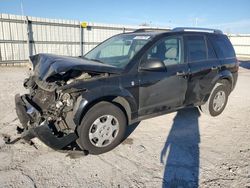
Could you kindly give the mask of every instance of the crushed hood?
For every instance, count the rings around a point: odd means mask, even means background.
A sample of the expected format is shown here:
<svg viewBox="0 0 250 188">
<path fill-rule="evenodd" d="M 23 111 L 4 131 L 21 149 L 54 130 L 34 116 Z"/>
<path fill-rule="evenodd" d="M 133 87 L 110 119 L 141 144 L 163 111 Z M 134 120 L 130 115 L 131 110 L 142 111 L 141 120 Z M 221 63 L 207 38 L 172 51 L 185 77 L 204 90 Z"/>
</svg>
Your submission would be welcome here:
<svg viewBox="0 0 250 188">
<path fill-rule="evenodd" d="M 46 79 L 52 76 L 57 74 L 64 73 L 71 70 L 77 70 L 85 72 L 92 72 L 115 73 L 119 73 L 123 70 L 114 66 L 93 61 L 81 58 L 76 58 L 72 57 L 55 55 L 51 54 L 36 54 L 38 55 L 31 56 L 30 59 L 33 65 L 33 67 L 34 75 L 39 77 L 42 80 L 46 81 Z"/>
</svg>

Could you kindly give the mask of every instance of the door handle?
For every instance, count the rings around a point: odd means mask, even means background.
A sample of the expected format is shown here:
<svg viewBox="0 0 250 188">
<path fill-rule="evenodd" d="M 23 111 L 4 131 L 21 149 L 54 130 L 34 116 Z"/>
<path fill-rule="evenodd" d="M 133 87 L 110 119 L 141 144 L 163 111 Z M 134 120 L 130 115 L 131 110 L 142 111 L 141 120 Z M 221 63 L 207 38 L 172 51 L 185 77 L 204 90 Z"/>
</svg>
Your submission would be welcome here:
<svg viewBox="0 0 250 188">
<path fill-rule="evenodd" d="M 180 71 L 176 72 L 176 75 L 179 76 L 186 76 L 187 74 L 187 73 L 183 71 Z"/>
</svg>

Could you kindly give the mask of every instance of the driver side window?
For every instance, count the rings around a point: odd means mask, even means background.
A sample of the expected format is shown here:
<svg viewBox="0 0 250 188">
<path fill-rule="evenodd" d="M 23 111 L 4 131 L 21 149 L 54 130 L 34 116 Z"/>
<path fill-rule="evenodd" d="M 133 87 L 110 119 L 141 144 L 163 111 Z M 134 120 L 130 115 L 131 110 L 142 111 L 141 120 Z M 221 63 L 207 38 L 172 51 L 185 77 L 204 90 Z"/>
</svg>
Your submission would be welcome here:
<svg viewBox="0 0 250 188">
<path fill-rule="evenodd" d="M 181 40 L 177 37 L 169 37 L 164 39 L 163 39 L 158 42 L 147 52 L 146 56 L 146 60 L 153 59 L 157 59 L 163 62 L 166 66 L 174 64 L 178 64 L 181 63 Z"/>
</svg>

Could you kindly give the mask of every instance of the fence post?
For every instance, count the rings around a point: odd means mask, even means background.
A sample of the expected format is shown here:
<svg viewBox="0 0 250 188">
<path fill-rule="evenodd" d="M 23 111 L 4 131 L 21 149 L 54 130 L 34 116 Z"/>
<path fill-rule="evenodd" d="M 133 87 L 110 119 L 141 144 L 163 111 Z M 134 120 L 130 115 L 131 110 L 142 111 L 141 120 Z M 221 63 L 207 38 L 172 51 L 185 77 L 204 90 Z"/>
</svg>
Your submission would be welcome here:
<svg viewBox="0 0 250 188">
<path fill-rule="evenodd" d="M 31 31 L 32 33 L 31 28 L 31 24 L 32 24 L 30 20 L 29 21 L 28 16 L 26 16 L 26 20 L 27 34 L 27 41 L 28 55 L 28 57 L 29 55 L 28 60 L 29 58 L 32 54 L 31 37 L 32 34 Z"/>
<path fill-rule="evenodd" d="M 80 25 L 80 56 L 83 56 L 83 27 L 81 25 L 81 21 L 79 25 Z"/>
</svg>

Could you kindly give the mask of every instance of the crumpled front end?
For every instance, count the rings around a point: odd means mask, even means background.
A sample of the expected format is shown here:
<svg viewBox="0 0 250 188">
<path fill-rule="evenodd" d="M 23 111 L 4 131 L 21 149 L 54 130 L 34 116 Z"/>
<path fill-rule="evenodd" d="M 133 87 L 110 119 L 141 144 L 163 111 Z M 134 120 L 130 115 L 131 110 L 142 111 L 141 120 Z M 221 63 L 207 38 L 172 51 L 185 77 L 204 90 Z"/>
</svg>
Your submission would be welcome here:
<svg viewBox="0 0 250 188">
<path fill-rule="evenodd" d="M 78 138 L 74 130 L 69 128 L 63 117 L 63 114 L 58 113 L 65 113 L 61 111 L 59 112 L 60 105 L 64 105 L 59 102 L 59 103 L 54 112 L 50 111 L 53 105 L 53 103 L 49 106 L 47 111 L 39 109 L 39 107 L 31 98 L 28 94 L 20 96 L 18 93 L 15 97 L 16 108 L 16 112 L 19 119 L 23 127 L 23 131 L 22 136 L 24 139 L 29 140 L 35 137 L 39 138 L 43 142 L 50 147 L 57 150 L 64 148 L 73 142 Z M 56 102 L 54 105 L 56 106 Z M 58 110 L 58 112 L 55 111 Z"/>
<path fill-rule="evenodd" d="M 29 140 L 34 137 L 37 137 L 47 145 L 54 149 L 62 149 L 64 148 L 73 142 L 78 138 L 76 133 L 76 125 L 74 122 L 74 113 L 76 113 L 82 94 L 88 90 L 85 87 L 86 81 L 90 86 L 91 84 L 90 80 L 101 79 L 108 76 L 115 68 L 110 66 L 81 59 L 44 54 L 39 54 L 31 58 L 34 70 L 32 75 L 24 81 L 24 87 L 29 90 L 29 93 L 21 96 L 17 95 L 15 96 L 16 110 L 17 115 L 23 127 L 22 137 Z"/>
</svg>

